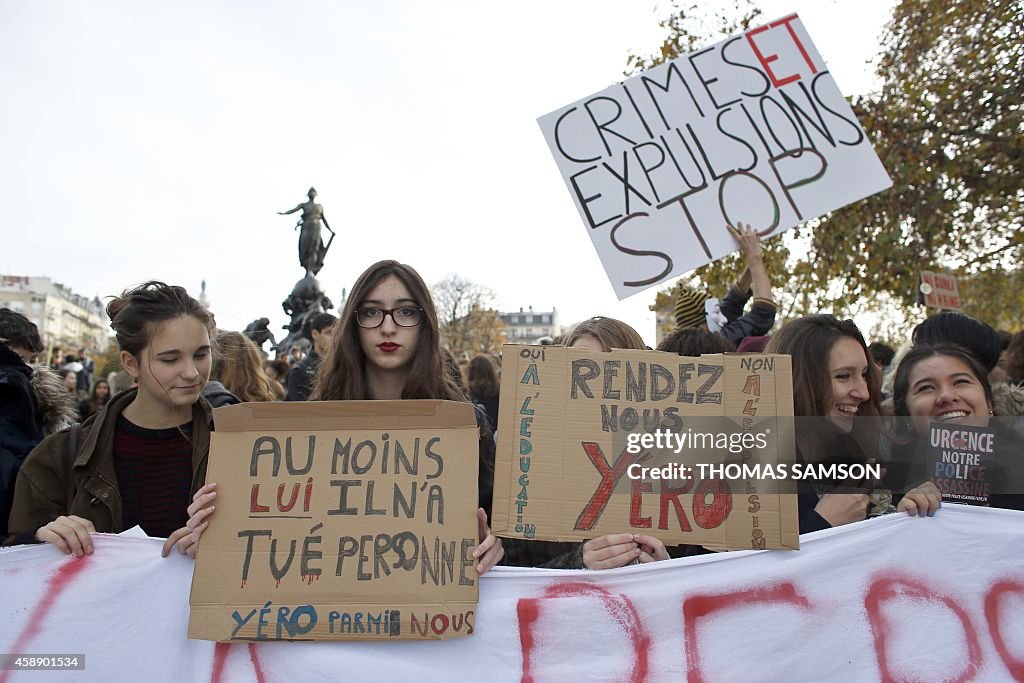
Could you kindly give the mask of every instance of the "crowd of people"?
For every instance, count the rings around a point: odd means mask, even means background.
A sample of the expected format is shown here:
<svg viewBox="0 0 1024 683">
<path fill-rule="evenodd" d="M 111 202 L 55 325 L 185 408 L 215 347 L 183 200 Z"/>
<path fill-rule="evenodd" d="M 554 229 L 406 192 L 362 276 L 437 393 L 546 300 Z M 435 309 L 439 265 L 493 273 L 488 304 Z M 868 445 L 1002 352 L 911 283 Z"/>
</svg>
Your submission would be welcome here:
<svg viewBox="0 0 1024 683">
<path fill-rule="evenodd" d="M 107 305 L 122 368 L 132 384 L 116 390 L 111 380 L 90 378 L 96 371 L 85 353 L 56 365 L 32 363 L 44 349 L 35 326 L 17 312 L 0 310 L 0 527 L 8 543 L 47 542 L 77 556 L 92 553 L 92 532 L 119 532 L 137 525 L 151 536 L 166 538 L 164 555 L 176 548 L 194 558 L 199 540 L 215 512 L 218 483 L 205 481 L 214 407 L 256 401 L 444 399 L 473 402 L 479 435 L 478 545 L 474 552 L 480 574 L 499 563 L 523 566 L 602 569 L 708 552 L 694 545 L 668 547 L 653 534 L 616 533 L 576 544 L 496 538 L 489 528 L 499 404 L 500 356 L 480 355 L 460 362 L 443 347 L 437 313 L 427 285 L 413 268 L 391 260 L 371 265 L 356 281 L 338 318 L 326 312 L 309 320 L 308 351 L 268 359 L 246 334 L 216 329 L 211 314 L 182 288 L 154 281 L 126 291 Z M 688 287 L 679 290 L 675 329 L 656 350 L 688 356 L 734 352 L 785 354 L 792 358 L 794 415 L 828 425 L 797 436 L 796 459 L 811 463 L 839 452 L 867 460 L 884 451 L 894 464 L 919 462 L 931 421 L 987 426 L 992 418 L 1024 415 L 1024 333 L 1002 334 L 972 317 L 947 311 L 927 318 L 899 350 L 866 341 L 855 323 L 822 313 L 788 321 L 774 332 L 776 309 L 756 233 L 740 225 L 733 232 L 749 267 L 721 301 Z M 943 496 L 924 470 L 892 465 L 892 477 L 851 488 L 840 484 L 807 486 L 798 491 L 800 532 L 814 531 L 889 513 L 934 516 Z M 598 315 L 574 325 L 552 343 L 602 353 L 617 349 L 648 349 L 639 333 L 623 322 Z M 1017 456 L 999 463 L 998 475 L 1021 481 L 1020 431 L 1001 422 L 1003 450 Z M 1021 492 L 999 489 L 990 505 L 1023 510 Z"/>
</svg>

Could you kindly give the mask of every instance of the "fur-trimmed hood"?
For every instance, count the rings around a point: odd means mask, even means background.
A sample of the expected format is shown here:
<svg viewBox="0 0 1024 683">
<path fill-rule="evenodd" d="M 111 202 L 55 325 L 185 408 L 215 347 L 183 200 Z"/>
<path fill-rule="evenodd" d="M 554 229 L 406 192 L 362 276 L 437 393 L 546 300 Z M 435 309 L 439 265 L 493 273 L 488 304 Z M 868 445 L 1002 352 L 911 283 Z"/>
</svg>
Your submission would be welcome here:
<svg viewBox="0 0 1024 683">
<path fill-rule="evenodd" d="M 993 410 L 996 416 L 1020 416 L 1024 415 L 1024 388 L 1015 385 L 1007 382 L 998 382 L 992 386 L 993 398 Z"/>
<path fill-rule="evenodd" d="M 37 404 L 37 408 L 42 418 L 43 435 L 47 436 L 67 427 L 79 420 L 77 400 L 67 389 L 58 375 L 45 365 L 33 364 L 30 385 Z"/>
</svg>

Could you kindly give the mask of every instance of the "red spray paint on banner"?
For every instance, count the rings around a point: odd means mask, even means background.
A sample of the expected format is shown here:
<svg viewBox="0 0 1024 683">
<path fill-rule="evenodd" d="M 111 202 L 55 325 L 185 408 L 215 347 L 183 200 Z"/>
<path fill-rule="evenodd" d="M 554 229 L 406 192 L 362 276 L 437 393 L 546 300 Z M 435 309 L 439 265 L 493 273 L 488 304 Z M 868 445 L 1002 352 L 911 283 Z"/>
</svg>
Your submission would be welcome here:
<svg viewBox="0 0 1024 683">
<path fill-rule="evenodd" d="M 90 565 L 91 555 L 86 555 L 80 558 L 71 557 L 54 573 L 48 581 L 43 597 L 34 609 L 22 631 L 11 648 L 12 653 L 26 652 L 28 644 L 40 631 L 49 612 L 74 578 Z M 6 683 L 13 671 L 0 671 L 0 683 Z"/>
<path fill-rule="evenodd" d="M 631 669 L 632 675 L 630 679 L 633 683 L 642 683 L 648 676 L 651 638 L 641 622 L 638 611 L 630 599 L 624 595 L 614 595 L 600 585 L 579 581 L 570 581 L 554 584 L 548 587 L 541 598 L 520 599 L 517 604 L 522 658 L 522 683 L 533 683 L 533 657 L 536 640 L 534 630 L 539 619 L 541 601 L 552 598 L 567 597 L 596 597 L 600 599 L 606 611 L 623 629 L 634 651 L 635 660 Z"/>
<path fill-rule="evenodd" d="M 887 639 L 893 631 L 893 626 L 886 617 L 882 608 L 886 601 L 899 597 L 905 597 L 928 600 L 941 603 L 947 607 L 957 616 L 963 628 L 968 652 L 968 659 L 965 669 L 952 682 L 961 683 L 973 680 L 981 665 L 982 653 L 977 633 L 964 609 L 952 599 L 940 593 L 935 592 L 922 582 L 908 577 L 890 574 L 874 581 L 871 585 L 865 598 L 865 605 L 874 640 L 876 655 L 881 677 L 882 683 L 897 683 L 900 679 L 890 670 L 887 652 Z"/>
</svg>

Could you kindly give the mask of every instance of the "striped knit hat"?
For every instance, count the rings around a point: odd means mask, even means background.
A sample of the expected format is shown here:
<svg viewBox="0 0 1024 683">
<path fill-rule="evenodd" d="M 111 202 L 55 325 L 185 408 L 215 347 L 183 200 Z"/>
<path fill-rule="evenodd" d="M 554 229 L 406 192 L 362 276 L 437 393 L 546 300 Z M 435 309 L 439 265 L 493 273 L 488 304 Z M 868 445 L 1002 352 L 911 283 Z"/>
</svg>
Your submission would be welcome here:
<svg viewBox="0 0 1024 683">
<path fill-rule="evenodd" d="M 696 327 L 706 322 L 705 302 L 710 298 L 706 293 L 699 292 L 687 287 L 680 287 L 680 292 L 674 308 L 674 315 L 677 328 L 683 329 Z"/>
</svg>

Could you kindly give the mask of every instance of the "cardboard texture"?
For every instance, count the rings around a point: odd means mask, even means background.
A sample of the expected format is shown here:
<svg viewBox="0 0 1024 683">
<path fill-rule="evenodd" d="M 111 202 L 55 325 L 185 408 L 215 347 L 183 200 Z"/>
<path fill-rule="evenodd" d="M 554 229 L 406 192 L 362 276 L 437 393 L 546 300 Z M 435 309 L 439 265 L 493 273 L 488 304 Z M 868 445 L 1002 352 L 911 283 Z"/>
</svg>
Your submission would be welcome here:
<svg viewBox="0 0 1024 683">
<path fill-rule="evenodd" d="M 644 433 L 667 428 L 682 432 L 691 426 L 726 425 L 729 430 L 749 432 L 775 431 L 770 448 L 748 450 L 742 455 L 719 449 L 687 450 L 671 460 L 688 464 L 736 462 L 773 464 L 793 461 L 792 419 L 775 419 L 793 415 L 791 362 L 789 356 L 732 354 L 688 358 L 662 352 L 616 350 L 606 354 L 564 347 L 504 345 L 492 531 L 506 537 L 562 541 L 583 540 L 613 533 L 649 533 L 669 544 L 692 543 L 712 549 L 771 549 L 799 547 L 796 495 L 783 495 L 752 480 L 707 481 L 695 474 L 689 492 L 673 493 L 686 485 L 686 481 L 665 481 L 653 485 L 630 481 L 625 471 L 630 462 L 643 463 L 649 448 L 633 455 L 625 451 L 628 432 Z"/>
<path fill-rule="evenodd" d="M 925 305 L 930 308 L 962 312 L 963 307 L 959 292 L 958 281 L 956 277 L 947 273 L 939 273 L 928 271 L 921 271 L 921 291 Z"/>
<path fill-rule="evenodd" d="M 189 637 L 208 640 L 395 640 L 444 639 L 472 633 L 479 590 L 472 551 L 477 545 L 478 430 L 471 405 L 447 401 L 405 400 L 241 404 L 216 410 L 207 479 L 218 484 L 215 513 L 200 541 L 190 599 Z"/>
<path fill-rule="evenodd" d="M 891 187 L 891 180 L 799 18 L 793 14 L 665 63 L 556 110 L 537 119 L 549 148 L 618 298 L 623 299 L 736 251 L 736 243 L 724 226 L 741 222 L 752 225 L 763 236 L 777 235 L 801 223 Z"/>
</svg>

